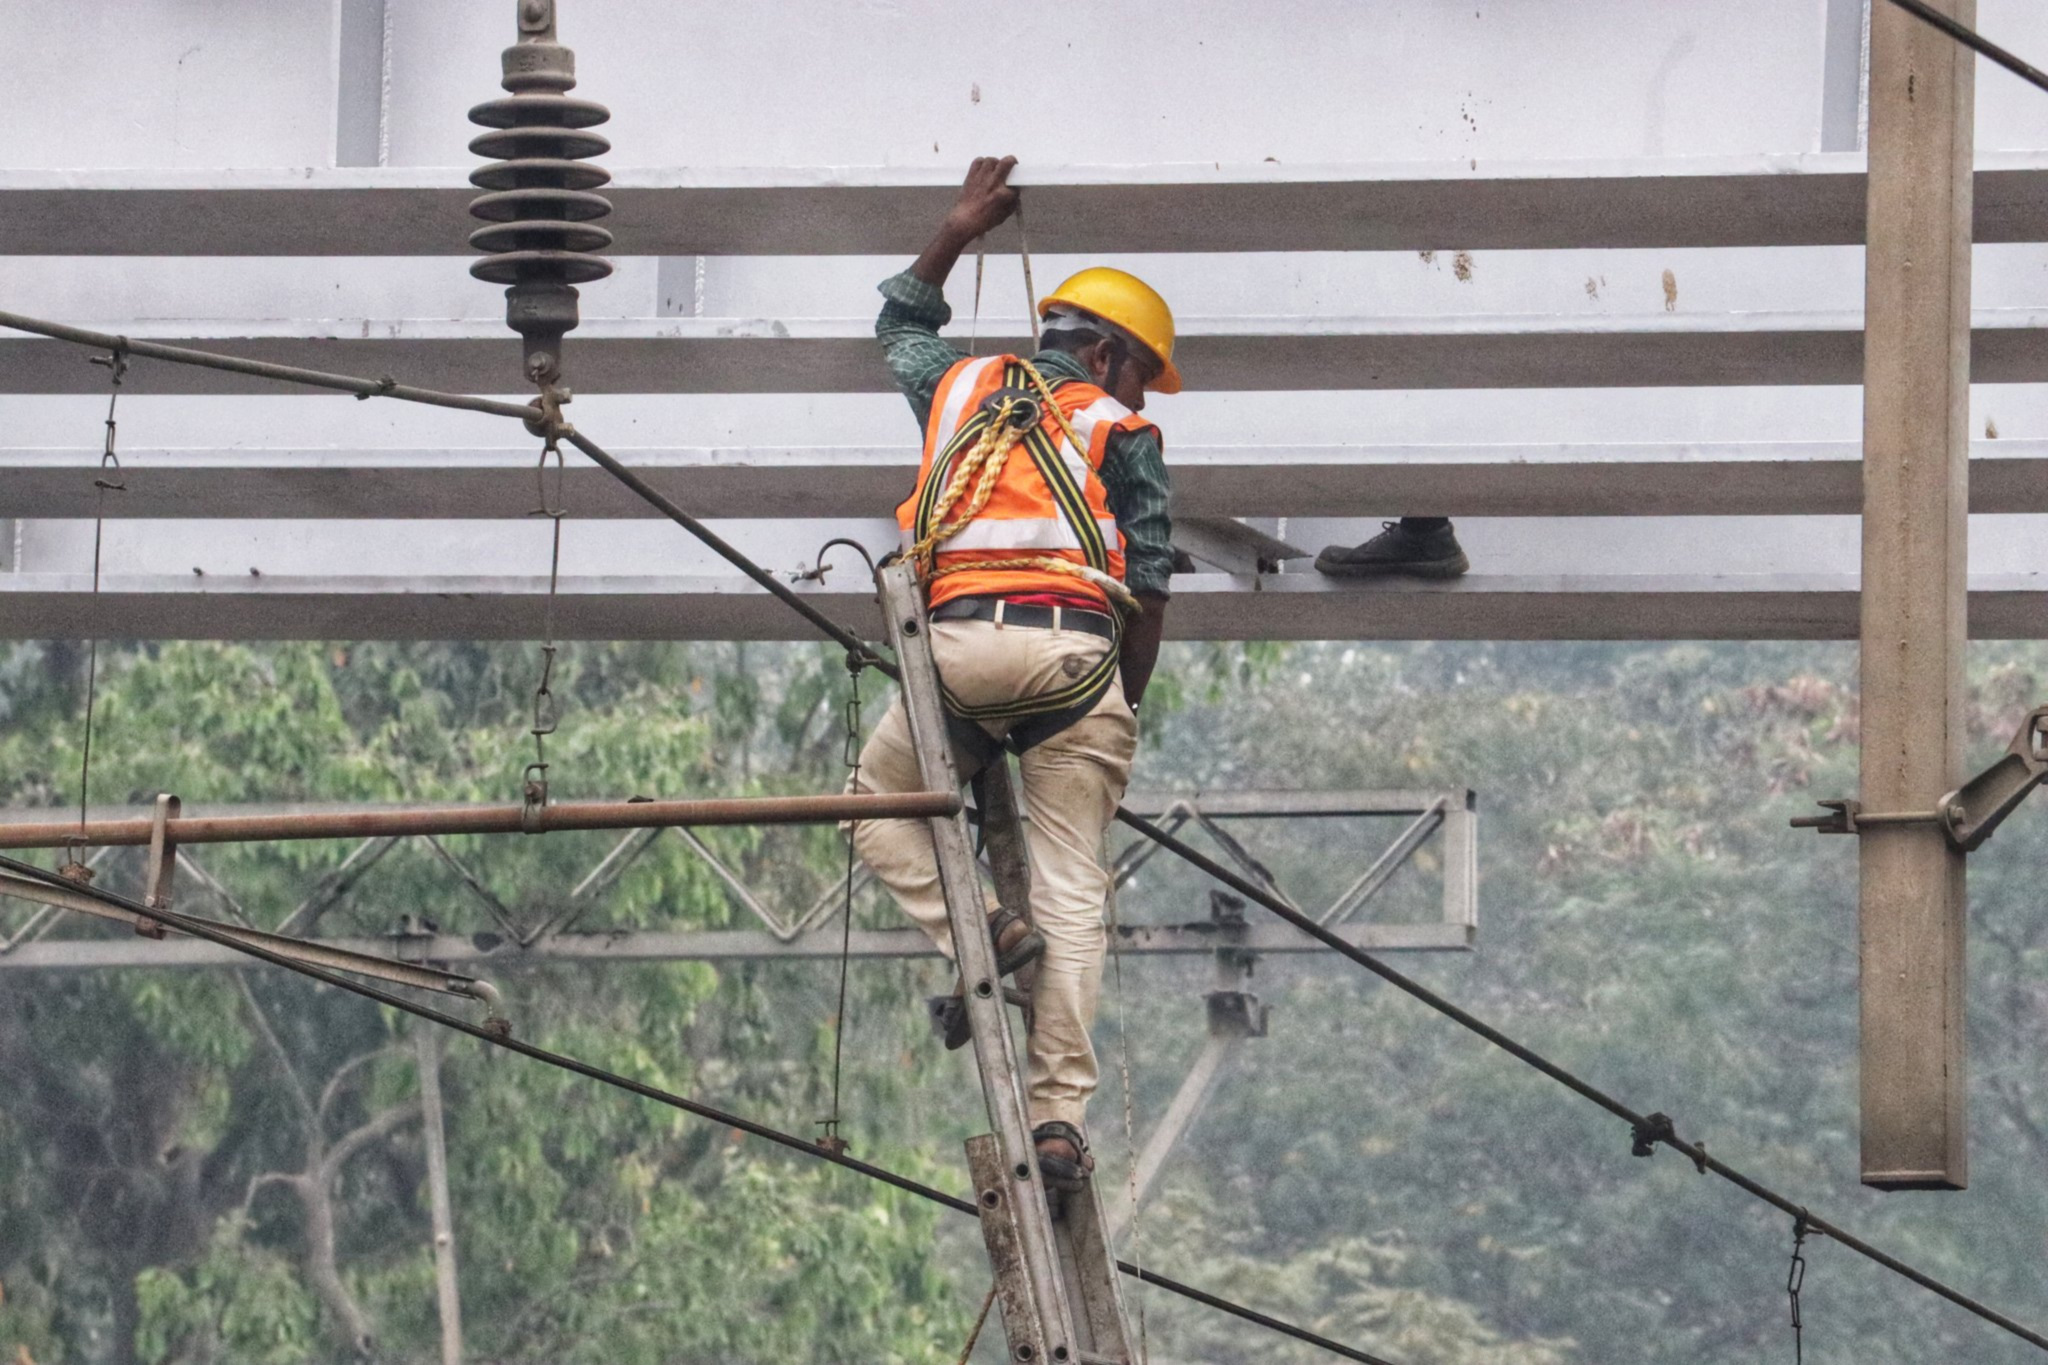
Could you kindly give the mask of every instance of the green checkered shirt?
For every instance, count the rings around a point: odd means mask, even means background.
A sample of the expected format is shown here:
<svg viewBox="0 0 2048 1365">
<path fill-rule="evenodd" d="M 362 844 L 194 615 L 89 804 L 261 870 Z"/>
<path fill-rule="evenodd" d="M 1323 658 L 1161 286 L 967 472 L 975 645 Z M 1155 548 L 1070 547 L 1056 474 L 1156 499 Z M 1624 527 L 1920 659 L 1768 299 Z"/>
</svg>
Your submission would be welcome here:
<svg viewBox="0 0 2048 1365">
<path fill-rule="evenodd" d="M 1150 432 L 1112 432 L 1099 473 L 1109 506 L 1125 539 L 1126 583 L 1132 592 L 1167 597 L 1174 555 L 1171 542 L 1170 489 L 1160 441 Z M 942 291 L 905 271 L 879 285 L 885 300 L 875 326 L 893 377 L 909 403 L 923 432 L 940 379 L 965 354 L 937 334 L 953 317 Z M 1092 380 L 1083 366 L 1071 356 L 1058 350 L 1041 350 L 1033 361 L 1049 381 L 1061 378 Z"/>
</svg>

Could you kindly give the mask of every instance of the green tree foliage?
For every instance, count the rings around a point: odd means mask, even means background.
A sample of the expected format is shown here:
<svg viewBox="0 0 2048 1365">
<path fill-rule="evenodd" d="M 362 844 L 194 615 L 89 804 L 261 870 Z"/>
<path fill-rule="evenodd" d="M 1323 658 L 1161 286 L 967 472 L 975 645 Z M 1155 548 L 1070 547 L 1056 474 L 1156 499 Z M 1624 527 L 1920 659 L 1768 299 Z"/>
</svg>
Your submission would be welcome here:
<svg viewBox="0 0 2048 1365">
<path fill-rule="evenodd" d="M 2040 1275 L 2048 1120 L 2035 1061 L 2048 1020 L 2040 878 L 2048 808 L 2023 810 L 1971 864 L 1973 1188 L 1963 1195 L 1876 1196 L 1856 1185 L 1854 847 L 1784 827 L 1818 797 L 1855 791 L 1854 654 L 1833 646 L 1311 646 L 1169 650 L 1135 785 L 1169 788 L 1477 787 L 1483 880 L 1478 951 L 1396 964 L 1758 1176 L 2027 1321 L 2048 1321 Z M 1248 1044 L 1145 1207 L 1125 1255 L 1412 1365 L 1665 1364 L 1789 1356 L 1784 1282 L 1790 1223 L 1671 1155 L 1634 1160 L 1622 1125 L 1370 977 L 1315 954 L 1259 964 L 1273 1035 Z M 10 975 L 0 998 L 0 1362 L 67 1365 L 439 1359 L 409 1021 L 265 968 L 236 971 Z M 988 1282 L 972 1221 L 566 1074 L 456 1040 L 443 1067 L 468 1357 L 477 1362 L 951 1362 Z M 532 751 L 530 647 L 169 645 L 104 650 L 92 795 L 118 805 L 167 789 L 207 802 L 514 800 Z M 842 661 L 810 646 L 570 645 L 556 673 L 564 724 L 547 749 L 557 799 L 828 790 L 841 780 Z M 830 965 L 500 966 L 491 964 L 524 1038 L 802 1132 L 828 1111 L 836 974 Z M 967 1067 L 926 1038 L 916 998 L 946 984 L 936 964 L 856 964 L 847 1011 L 846 1126 L 859 1154 L 957 1190 L 960 1139 L 983 1123 Z M 385 854 L 318 932 L 377 936 L 406 915 L 504 937 L 535 924 L 613 843 L 603 834 L 443 841 L 509 917 L 490 923 L 453 865 L 414 841 Z M 1837 1247 L 1808 1243 L 1806 1358 L 1819 1362 L 2022 1361 L 2031 1351 Z M 1129 1062 L 1137 1136 L 1161 1113 L 1200 1042 L 1208 963 L 1141 958 L 1112 969 L 1098 1033 L 1106 1081 L 1092 1121 L 1107 1191 L 1128 1171 L 1120 1076 Z M 60 806 L 77 800 L 80 652 L 33 644 L 0 652 L 0 803 Z M 705 865 L 671 836 L 653 842 L 587 914 L 601 925 L 712 929 L 751 922 Z M 182 878 L 182 907 L 274 925 L 350 852 L 340 843 L 197 849 L 236 907 Z M 1365 866 L 1392 825 L 1247 822 L 1235 831 L 1302 903 L 1323 904 Z M 1156 1365 L 1325 1358 L 1154 1290 L 1131 1291 Z M 841 871 L 835 830 L 702 832 L 772 905 L 807 906 Z M 1989 760 L 2026 706 L 2048 698 L 2048 660 L 2035 646 L 1982 647 L 1972 666 L 1972 762 Z M 1159 858 L 1119 900 L 1126 920 L 1203 918 L 1208 886 Z M 1387 921 L 1433 916 L 1437 854 L 1428 845 L 1365 911 Z M 134 859 L 104 862 L 103 883 L 135 890 Z M 861 922 L 895 922 L 871 892 Z M 889 693 L 867 678 L 869 724 Z M 975 1359 L 1000 1358 L 993 1325 Z"/>
</svg>

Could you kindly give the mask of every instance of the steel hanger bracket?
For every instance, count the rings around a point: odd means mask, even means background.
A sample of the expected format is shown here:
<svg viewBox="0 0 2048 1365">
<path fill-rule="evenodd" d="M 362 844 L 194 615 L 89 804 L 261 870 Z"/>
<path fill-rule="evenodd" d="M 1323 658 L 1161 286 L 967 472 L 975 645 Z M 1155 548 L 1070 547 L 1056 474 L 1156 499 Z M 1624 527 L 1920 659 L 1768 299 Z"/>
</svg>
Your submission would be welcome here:
<svg viewBox="0 0 2048 1365">
<path fill-rule="evenodd" d="M 1935 810 L 1902 812 L 1865 812 L 1856 800 L 1836 799 L 1819 801 L 1828 814 L 1792 818 L 1793 828 L 1811 828 L 1822 834 L 1861 834 L 1866 828 L 1919 824 L 1938 825 L 1953 846 L 1966 854 L 1980 848 L 2034 788 L 2048 781 L 2048 705 L 2032 710 L 2022 722 L 2005 755 L 1942 799 Z"/>
</svg>

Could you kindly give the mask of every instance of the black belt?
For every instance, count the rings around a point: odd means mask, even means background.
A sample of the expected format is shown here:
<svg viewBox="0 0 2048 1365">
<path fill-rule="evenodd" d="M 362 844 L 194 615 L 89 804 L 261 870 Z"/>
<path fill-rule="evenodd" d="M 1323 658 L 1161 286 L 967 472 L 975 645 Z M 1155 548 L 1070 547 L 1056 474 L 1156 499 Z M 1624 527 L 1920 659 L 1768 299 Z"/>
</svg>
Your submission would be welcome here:
<svg viewBox="0 0 2048 1365">
<path fill-rule="evenodd" d="M 1004 626 L 1074 630 L 1109 640 L 1117 639 L 1115 623 L 1108 614 L 1087 609 L 1019 604 L 1000 597 L 982 596 L 966 596 L 952 599 L 933 609 L 929 615 L 935 621 L 972 619 L 992 622 Z"/>
</svg>

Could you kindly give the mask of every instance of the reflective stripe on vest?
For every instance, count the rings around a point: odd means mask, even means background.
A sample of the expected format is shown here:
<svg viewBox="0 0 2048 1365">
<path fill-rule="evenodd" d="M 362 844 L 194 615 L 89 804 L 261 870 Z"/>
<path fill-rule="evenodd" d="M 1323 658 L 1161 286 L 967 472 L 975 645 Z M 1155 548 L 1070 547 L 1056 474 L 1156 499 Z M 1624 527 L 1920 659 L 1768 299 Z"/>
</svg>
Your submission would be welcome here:
<svg viewBox="0 0 2048 1365">
<path fill-rule="evenodd" d="M 1064 518 L 1024 518 L 999 520 L 980 518 L 943 543 L 947 552 L 1033 550 L 1084 550 L 1081 540 Z M 1117 527 L 1113 518 L 1097 518 L 1098 530 L 1106 544 L 1117 536 Z M 917 538 L 912 532 L 904 532 L 901 546 L 907 551 Z"/>
<path fill-rule="evenodd" d="M 1109 601 L 1101 590 L 1082 579 L 1045 570 L 973 567 L 976 560 L 1028 554 L 1056 557 L 1122 579 L 1122 539 L 1097 472 L 1115 430 L 1147 430 L 1151 427 L 1091 382 L 1064 380 L 1052 385 L 1054 401 L 1087 449 L 1076 451 L 1051 412 L 1012 450 L 990 500 L 973 522 L 937 547 L 936 564 L 947 572 L 932 580 L 930 601 L 935 606 L 954 597 L 1058 589 Z M 963 359 L 945 374 L 934 392 L 917 492 L 897 509 L 904 546 L 914 544 L 934 522 L 936 505 L 949 480 L 953 458 L 974 445 L 986 423 L 979 411 L 986 397 L 1005 387 L 1028 389 L 1031 383 L 1016 356 L 992 356 Z"/>
</svg>

